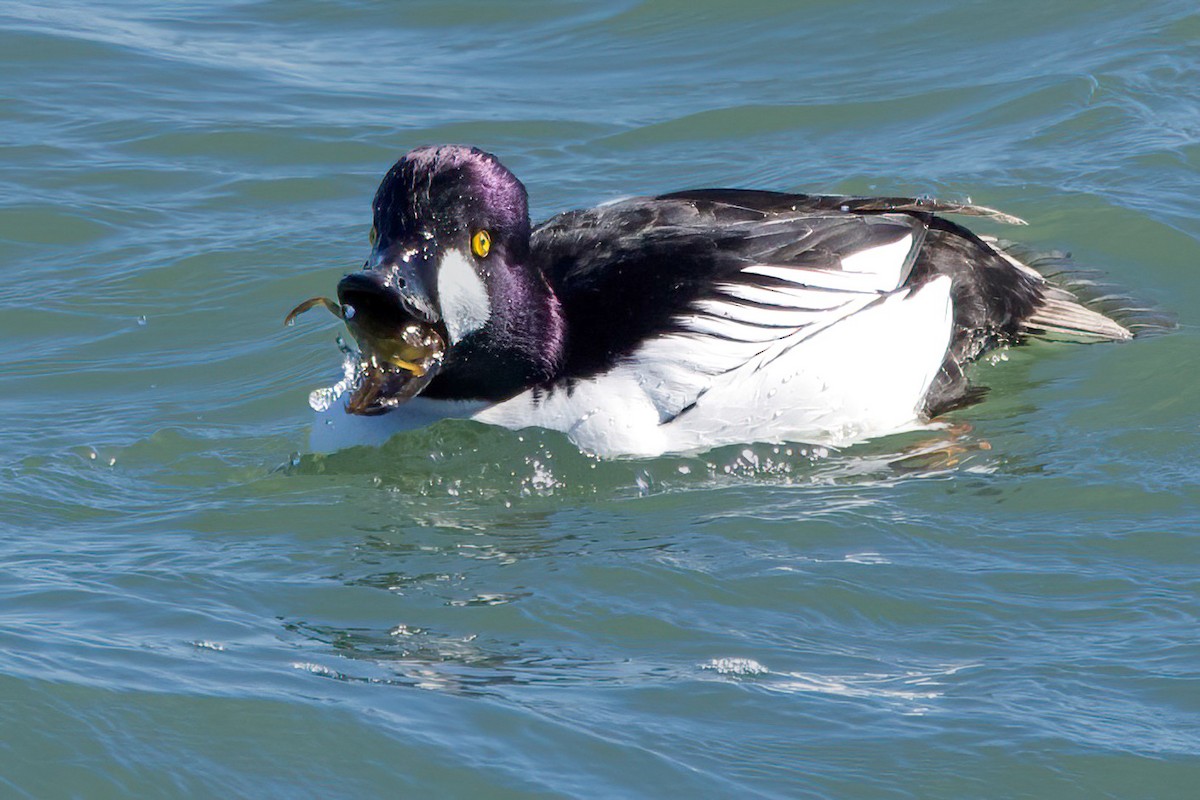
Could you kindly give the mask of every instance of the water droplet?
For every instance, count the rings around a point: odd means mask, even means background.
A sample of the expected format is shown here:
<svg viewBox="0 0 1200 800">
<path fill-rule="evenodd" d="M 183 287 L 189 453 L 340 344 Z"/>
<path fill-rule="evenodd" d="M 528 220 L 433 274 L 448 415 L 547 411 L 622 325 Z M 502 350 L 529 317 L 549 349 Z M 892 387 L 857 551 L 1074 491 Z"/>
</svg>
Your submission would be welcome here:
<svg viewBox="0 0 1200 800">
<path fill-rule="evenodd" d="M 334 387 L 319 388 L 310 393 L 308 400 L 310 407 L 317 412 L 323 412 L 327 410 L 332 406 L 338 395 Z"/>
<path fill-rule="evenodd" d="M 137 324 L 140 326 L 147 326 L 147 317 L 144 315 L 140 315 L 137 319 Z"/>
<path fill-rule="evenodd" d="M 343 306 L 343 318 L 347 320 L 352 319 L 356 312 L 352 305 L 347 304 Z"/>
</svg>

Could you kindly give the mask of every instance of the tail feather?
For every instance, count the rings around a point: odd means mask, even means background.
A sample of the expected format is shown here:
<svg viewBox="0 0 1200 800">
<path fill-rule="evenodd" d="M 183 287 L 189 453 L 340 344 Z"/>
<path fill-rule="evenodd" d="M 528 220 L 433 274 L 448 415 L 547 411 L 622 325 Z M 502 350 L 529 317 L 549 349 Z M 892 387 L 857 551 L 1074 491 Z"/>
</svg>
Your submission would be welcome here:
<svg viewBox="0 0 1200 800">
<path fill-rule="evenodd" d="M 1100 272 L 1078 270 L 1068 255 L 1060 252 L 1030 253 L 1020 245 L 984 236 L 985 241 L 1000 255 L 1019 269 L 1044 281 L 1042 300 L 1032 313 L 1021 322 L 1021 331 L 1028 335 L 1047 339 L 1086 342 L 1127 340 L 1146 333 L 1174 328 L 1173 320 L 1159 310 L 1142 305 L 1104 281 Z"/>
<path fill-rule="evenodd" d="M 1069 292 L 1049 284 L 1045 289 L 1042 301 L 1032 314 L 1022 321 L 1021 328 L 1025 333 L 1046 338 L 1085 341 L 1126 340 L 1133 338 L 1133 332 L 1114 320 L 1083 305 Z"/>
</svg>

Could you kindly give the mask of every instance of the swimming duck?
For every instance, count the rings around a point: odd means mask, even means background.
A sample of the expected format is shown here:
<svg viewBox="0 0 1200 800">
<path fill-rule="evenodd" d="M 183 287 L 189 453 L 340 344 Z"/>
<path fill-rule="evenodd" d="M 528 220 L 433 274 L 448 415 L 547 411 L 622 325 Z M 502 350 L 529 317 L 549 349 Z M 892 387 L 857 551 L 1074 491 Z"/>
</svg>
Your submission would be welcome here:
<svg viewBox="0 0 1200 800">
<path fill-rule="evenodd" d="M 491 154 L 466 146 L 429 146 L 409 151 L 386 173 L 374 197 L 370 256 L 361 270 L 345 276 L 337 286 L 338 302 L 321 300 L 344 319 L 358 343 L 337 386 L 314 394 L 314 450 L 382 442 L 397 431 L 447 417 L 465 417 L 513 429 L 536 427 L 564 432 L 580 449 L 602 456 L 650 456 L 671 452 L 695 452 L 723 444 L 790 441 L 839 446 L 928 425 L 938 414 L 976 401 L 983 391 L 969 382 L 963 369 L 990 349 L 1038 336 L 1092 341 L 1130 339 L 1130 330 L 1083 304 L 995 243 L 942 216 L 947 213 L 1021 223 L 993 209 L 924 199 L 811 195 L 730 189 L 704 189 L 628 199 L 559 214 L 532 227 L 524 185 Z"/>
</svg>

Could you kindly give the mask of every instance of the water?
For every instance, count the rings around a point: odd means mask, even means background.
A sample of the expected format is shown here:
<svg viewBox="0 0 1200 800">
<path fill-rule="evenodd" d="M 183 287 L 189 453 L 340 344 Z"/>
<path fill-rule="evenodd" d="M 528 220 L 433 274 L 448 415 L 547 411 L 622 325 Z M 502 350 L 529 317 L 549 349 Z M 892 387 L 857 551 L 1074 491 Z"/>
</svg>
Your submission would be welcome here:
<svg viewBox="0 0 1200 800">
<path fill-rule="evenodd" d="M 334 3 L 80 4 L 0 3 L 0 712 L 0 796 L 47 797 L 1193 797 L 1200 778 L 1200 549 L 1200 382 L 1194 365 L 1200 349 L 1200 19 L 1193 2 L 839 3 Z M 749 446 L 685 458 L 598 463 L 557 436 L 448 421 L 374 449 L 307 456 L 308 392 L 337 378 L 336 320 L 281 325 L 297 300 L 325 293 L 366 255 L 369 196 L 392 159 L 415 144 L 470 142 L 496 152 L 528 184 L 536 217 L 633 193 L 712 185 L 970 198 L 1029 219 L 1019 238 L 1040 248 L 1061 248 L 1179 318 L 1178 331 L 1124 345 L 1025 347 L 977 370 L 992 398 L 953 417 L 971 430 L 897 437 L 840 452 Z"/>
</svg>

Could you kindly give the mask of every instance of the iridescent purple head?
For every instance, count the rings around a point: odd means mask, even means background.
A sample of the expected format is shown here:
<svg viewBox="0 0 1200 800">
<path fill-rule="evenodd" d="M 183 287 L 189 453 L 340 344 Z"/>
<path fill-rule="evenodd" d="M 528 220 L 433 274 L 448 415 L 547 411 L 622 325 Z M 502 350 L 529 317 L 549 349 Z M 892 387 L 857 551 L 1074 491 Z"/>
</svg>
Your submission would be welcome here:
<svg viewBox="0 0 1200 800">
<path fill-rule="evenodd" d="M 379 238 L 404 238 L 431 232 L 444 239 L 464 230 L 488 230 L 506 240 L 508 246 L 527 246 L 530 227 L 526 190 L 522 183 L 494 156 L 477 148 L 458 145 L 441 145 L 416 148 L 398 160 L 381 181 L 373 202 L 374 221 Z"/>
<path fill-rule="evenodd" d="M 520 181 L 492 155 L 473 147 L 445 145 L 418 148 L 401 157 L 384 176 L 373 200 L 372 252 L 362 271 L 347 275 L 338 285 L 338 295 L 351 326 L 369 340 L 366 349 L 382 350 L 404 326 L 414 323 L 436 333 L 446 344 L 445 360 L 423 394 L 493 399 L 550 374 L 560 354 L 562 337 L 558 305 L 542 274 L 530 264 L 530 226 L 526 190 Z"/>
</svg>

